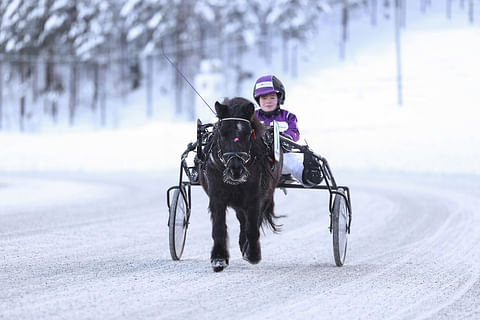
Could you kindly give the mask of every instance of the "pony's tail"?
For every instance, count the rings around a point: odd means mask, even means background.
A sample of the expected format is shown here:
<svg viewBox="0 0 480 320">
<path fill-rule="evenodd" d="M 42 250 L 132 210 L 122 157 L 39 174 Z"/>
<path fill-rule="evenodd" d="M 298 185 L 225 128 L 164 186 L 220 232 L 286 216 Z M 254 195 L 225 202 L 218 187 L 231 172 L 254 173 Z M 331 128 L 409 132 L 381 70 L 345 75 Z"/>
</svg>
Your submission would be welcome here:
<svg viewBox="0 0 480 320">
<path fill-rule="evenodd" d="M 269 227 L 274 233 L 279 233 L 281 230 L 282 224 L 278 224 L 274 221 L 277 219 L 285 217 L 284 215 L 279 216 L 275 215 L 274 210 L 274 202 L 272 198 L 271 200 L 267 200 L 264 205 L 263 212 L 263 221 L 262 228 L 264 224 L 265 225 Z"/>
</svg>

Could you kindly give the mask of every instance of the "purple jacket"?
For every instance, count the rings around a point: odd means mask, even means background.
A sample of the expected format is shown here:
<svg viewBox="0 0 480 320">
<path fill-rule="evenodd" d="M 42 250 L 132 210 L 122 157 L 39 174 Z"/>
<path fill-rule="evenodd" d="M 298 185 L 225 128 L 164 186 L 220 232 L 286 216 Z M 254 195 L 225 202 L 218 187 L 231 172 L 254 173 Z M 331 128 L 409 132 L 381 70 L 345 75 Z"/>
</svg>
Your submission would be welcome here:
<svg viewBox="0 0 480 320">
<path fill-rule="evenodd" d="M 256 109 L 255 113 L 260 122 L 264 123 L 265 125 L 270 126 L 274 120 L 278 122 L 280 131 L 282 135 L 286 136 L 294 141 L 298 141 L 300 137 L 299 131 L 297 127 L 297 117 L 292 113 L 284 109 L 280 109 L 279 112 L 275 112 L 273 115 L 269 116 L 262 114 L 260 109 Z"/>
</svg>

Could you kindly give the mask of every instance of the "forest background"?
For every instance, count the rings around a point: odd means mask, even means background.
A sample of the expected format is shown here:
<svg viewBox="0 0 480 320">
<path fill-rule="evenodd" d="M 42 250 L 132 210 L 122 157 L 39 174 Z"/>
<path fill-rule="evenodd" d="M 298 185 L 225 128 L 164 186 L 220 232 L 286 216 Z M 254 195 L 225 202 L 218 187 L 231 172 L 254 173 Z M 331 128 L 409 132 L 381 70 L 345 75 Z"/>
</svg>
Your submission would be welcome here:
<svg viewBox="0 0 480 320">
<path fill-rule="evenodd" d="M 403 0 L 278 0 L 274 1 L 256 0 L 225 1 L 221 0 L 125 0 L 121 1 L 67 0 L 45 0 L 33 1 L 8 0 L 0 2 L 0 131 L 29 132 L 77 128 L 115 128 L 144 123 L 150 120 L 180 118 L 193 121 L 198 115 L 198 99 L 180 74 L 168 63 L 167 56 L 212 104 L 214 98 L 242 95 L 250 97 L 252 84 L 260 72 L 275 70 L 280 76 L 294 78 L 308 76 L 312 64 L 326 67 L 331 61 L 348 59 L 348 43 L 354 35 L 354 21 L 368 20 L 374 31 L 373 36 L 387 32 L 400 47 L 400 33 L 406 26 L 407 6 L 415 6 L 418 14 L 428 16 L 431 7 L 441 5 L 445 11 L 445 20 L 451 18 L 452 10 L 461 9 L 469 23 L 473 25 L 478 4 L 474 1 L 432 0 L 409 1 Z M 220 79 L 221 85 L 213 92 L 203 91 L 198 79 L 205 75 L 213 75 L 212 79 Z M 401 105 L 401 92 L 397 101 Z M 399 69 L 397 76 L 401 82 Z"/>
</svg>

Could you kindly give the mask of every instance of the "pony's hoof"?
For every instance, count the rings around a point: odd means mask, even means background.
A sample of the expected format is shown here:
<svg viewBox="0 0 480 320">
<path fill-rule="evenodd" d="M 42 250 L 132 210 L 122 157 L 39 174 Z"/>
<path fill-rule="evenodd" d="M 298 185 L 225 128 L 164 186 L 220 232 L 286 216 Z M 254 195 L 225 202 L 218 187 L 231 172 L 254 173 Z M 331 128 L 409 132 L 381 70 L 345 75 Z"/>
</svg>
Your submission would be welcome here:
<svg viewBox="0 0 480 320">
<path fill-rule="evenodd" d="M 261 257 L 257 257 L 253 258 L 248 256 L 245 254 L 243 254 L 243 259 L 247 261 L 251 264 L 257 264 L 261 261 Z"/>
<path fill-rule="evenodd" d="M 224 271 L 222 270 L 228 266 L 228 260 L 224 259 L 213 259 L 211 262 L 212 267 L 214 272 L 217 272 Z"/>
<path fill-rule="evenodd" d="M 258 264 L 261 260 L 261 254 L 260 247 L 258 246 L 255 251 L 257 251 L 255 253 L 251 252 L 253 251 L 250 246 L 248 242 L 247 242 L 244 247 L 243 253 L 242 255 L 243 259 L 247 261 L 252 264 Z"/>
</svg>

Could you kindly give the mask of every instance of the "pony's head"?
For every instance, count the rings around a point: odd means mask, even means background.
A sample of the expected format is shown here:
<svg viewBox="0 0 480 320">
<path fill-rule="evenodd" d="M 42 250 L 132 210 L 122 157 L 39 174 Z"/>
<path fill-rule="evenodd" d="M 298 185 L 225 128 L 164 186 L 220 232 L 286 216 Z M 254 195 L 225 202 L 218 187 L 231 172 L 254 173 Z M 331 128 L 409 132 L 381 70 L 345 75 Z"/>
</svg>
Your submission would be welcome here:
<svg viewBox="0 0 480 320">
<path fill-rule="evenodd" d="M 228 184 L 237 185 L 246 182 L 249 175 L 248 166 L 255 160 L 252 154 L 252 147 L 256 139 L 255 131 L 252 125 L 252 120 L 254 113 L 254 104 L 245 98 L 234 98 L 232 99 L 225 99 L 222 103 L 216 102 L 215 107 L 219 120 L 217 126 L 217 137 L 218 157 L 224 166 L 223 177 L 223 181 Z"/>
</svg>

